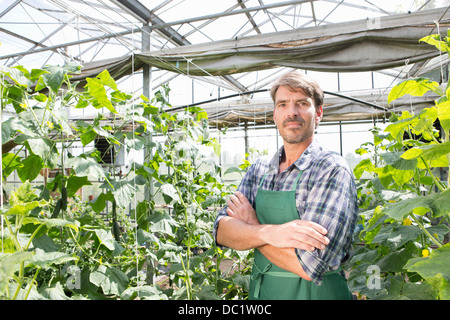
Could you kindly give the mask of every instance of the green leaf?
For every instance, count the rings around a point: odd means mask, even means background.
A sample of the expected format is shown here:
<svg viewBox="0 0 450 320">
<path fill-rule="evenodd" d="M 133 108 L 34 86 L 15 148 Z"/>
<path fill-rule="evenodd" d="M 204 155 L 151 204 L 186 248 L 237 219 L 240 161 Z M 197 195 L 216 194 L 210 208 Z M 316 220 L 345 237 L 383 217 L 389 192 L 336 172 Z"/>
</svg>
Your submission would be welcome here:
<svg viewBox="0 0 450 320">
<path fill-rule="evenodd" d="M 417 251 L 414 245 L 410 245 L 412 246 L 407 246 L 403 248 L 395 250 L 390 252 L 385 256 L 377 263 L 380 267 L 383 272 L 400 272 L 404 271 L 404 267 L 407 262 L 411 258 L 415 255 Z"/>
<path fill-rule="evenodd" d="M 59 153 L 56 146 L 56 143 L 48 138 L 36 136 L 20 135 L 15 139 L 16 143 L 20 144 L 24 144 L 32 153 L 41 157 L 47 167 L 52 168 L 56 167 L 59 157 Z"/>
<path fill-rule="evenodd" d="M 422 78 L 411 79 L 403 81 L 398 84 L 392 88 L 388 96 L 388 103 L 401 97 L 406 94 L 409 94 L 413 96 L 423 96 L 427 92 L 431 90 L 436 93 L 440 94 L 439 84 L 426 78 Z"/>
<path fill-rule="evenodd" d="M 12 153 L 3 153 L 2 156 L 2 173 L 4 177 L 7 177 L 13 172 L 17 169 L 23 166 L 23 165 L 18 156 Z"/>
<path fill-rule="evenodd" d="M 39 201 L 32 201 L 32 202 L 17 204 L 19 205 L 15 205 L 8 210 L 5 214 L 6 215 L 27 215 L 29 212 L 37 207 L 39 207 L 40 203 Z"/>
<path fill-rule="evenodd" d="M 403 220 L 405 215 L 410 213 L 416 208 L 421 207 L 426 208 L 432 211 L 432 217 L 436 218 L 445 215 L 450 215 L 450 189 L 441 193 L 437 193 L 426 196 L 420 196 L 400 201 L 400 202 L 392 204 L 390 202 L 383 210 L 383 212 L 392 218 L 399 221 Z"/>
<path fill-rule="evenodd" d="M 439 248 L 432 250 L 429 257 L 423 258 L 416 258 L 409 260 L 405 267 L 409 271 L 418 273 L 432 285 L 437 289 L 442 300 L 450 300 L 450 244 L 447 244 Z"/>
<path fill-rule="evenodd" d="M 10 205 L 14 206 L 17 205 L 25 203 L 30 202 L 38 198 L 38 197 L 30 182 L 26 181 L 11 193 L 10 198 Z"/>
<path fill-rule="evenodd" d="M 73 221 L 64 219 L 55 218 L 47 219 L 48 218 L 42 219 L 34 217 L 25 217 L 23 221 L 24 225 L 32 223 L 33 224 L 45 224 L 46 227 L 50 229 L 50 228 L 55 227 L 59 228 L 66 227 L 73 229 L 77 233 L 79 229 L 79 222 L 76 220 Z"/>
<path fill-rule="evenodd" d="M 355 176 L 357 179 L 361 178 L 361 177 L 364 172 L 365 171 L 369 172 L 369 173 L 374 171 L 375 170 L 375 166 L 372 163 L 370 159 L 365 159 L 361 161 L 355 166 L 354 171 Z"/>
<path fill-rule="evenodd" d="M 178 223 L 166 212 L 157 211 L 152 213 L 149 218 L 149 222 L 151 223 L 151 231 L 154 232 L 159 232 L 173 236 L 176 234 L 174 234 L 174 230 L 177 226 L 178 228 Z"/>
<path fill-rule="evenodd" d="M 40 156 L 36 155 L 31 155 L 26 158 L 26 159 L 22 161 L 23 166 L 19 167 L 17 170 L 18 175 L 21 181 L 24 182 L 27 180 L 32 181 L 37 177 L 44 166 L 44 162 Z"/>
<path fill-rule="evenodd" d="M 215 293 L 216 289 L 216 286 L 214 285 L 205 285 L 201 286 L 199 291 L 196 294 L 197 299 L 202 300 L 221 300 L 221 298 Z"/>
<path fill-rule="evenodd" d="M 177 191 L 173 185 L 168 183 L 166 183 L 161 186 L 161 192 L 164 193 L 162 194 L 167 196 L 171 199 L 177 201 L 179 201 L 179 197 Z M 167 200 L 166 203 L 168 203 Z"/>
<path fill-rule="evenodd" d="M 450 130 L 450 99 L 448 96 L 450 94 L 450 90 L 448 88 L 447 92 L 448 92 L 447 96 L 444 96 L 439 99 L 436 101 L 436 105 L 438 113 L 438 117 L 441 125 L 444 130 Z"/>
<path fill-rule="evenodd" d="M 33 256 L 33 252 L 17 252 L 13 253 L 0 253 L 0 296 L 5 292 L 7 286 L 15 272 L 19 270 L 21 263 L 29 259 Z"/>
<path fill-rule="evenodd" d="M 387 126 L 384 131 L 390 133 L 392 137 L 396 139 L 398 141 L 403 141 L 403 134 L 408 127 L 410 125 L 417 121 L 419 115 L 414 116 L 409 114 L 406 110 L 402 115 L 402 119 Z"/>
<path fill-rule="evenodd" d="M 93 96 L 96 100 L 91 104 L 97 109 L 104 107 L 106 108 L 113 113 L 117 113 L 117 112 L 113 106 L 107 95 L 106 90 L 102 84 L 101 83 L 101 82 L 95 79 L 87 78 L 87 83 L 86 87 L 88 90 L 89 94 Z"/>
<path fill-rule="evenodd" d="M 43 83 L 54 92 L 57 93 L 62 84 L 64 80 L 64 76 L 65 72 L 64 68 L 59 66 L 48 66 L 44 67 L 44 69 L 49 72 L 41 75 L 42 83 Z"/>
<path fill-rule="evenodd" d="M 125 145 L 127 146 L 127 150 L 133 149 L 136 150 L 141 150 L 145 148 L 146 146 L 146 138 L 142 136 L 136 135 L 132 133 L 127 133 L 126 136 Z"/>
<path fill-rule="evenodd" d="M 411 180 L 414 176 L 414 171 L 412 170 L 398 170 L 394 168 L 391 171 L 391 175 L 397 185 L 400 186 L 404 185 L 406 183 L 411 181 Z"/>
<path fill-rule="evenodd" d="M 80 73 L 80 65 L 74 62 L 71 62 L 63 66 L 56 66 L 48 65 L 43 68 L 48 73 L 39 72 L 40 76 L 38 83 L 35 90 L 38 91 L 46 87 L 50 88 L 53 92 L 57 93 L 61 87 L 64 81 L 65 75 L 71 73 Z"/>
<path fill-rule="evenodd" d="M 97 78 L 86 78 L 87 84 L 85 87 L 90 95 L 95 99 L 92 103 L 93 106 L 98 109 L 99 108 L 105 107 L 113 113 L 117 113 L 117 112 L 109 98 L 106 91 L 105 86 L 108 86 L 116 90 L 116 84 L 113 78 L 109 74 L 107 70 L 105 70 L 97 76 Z"/>
<path fill-rule="evenodd" d="M 11 117 L 7 119 L 8 120 L 2 122 L 2 141 L 5 142 L 13 138 L 17 131 L 18 131 L 24 134 L 33 136 L 34 135 L 32 130 L 30 130 L 29 125 L 26 124 L 25 121 L 17 117 Z"/>
<path fill-rule="evenodd" d="M 382 153 L 381 156 L 387 165 L 389 165 L 396 169 L 401 170 L 415 170 L 417 165 L 417 160 L 415 159 L 405 159 L 400 156 L 404 153 L 402 152 L 385 152 L 387 153 Z"/>
<path fill-rule="evenodd" d="M 450 141 L 446 141 L 446 142 L 438 144 L 431 144 L 412 148 L 404 152 L 400 157 L 407 160 L 415 159 L 422 156 L 424 160 L 435 160 L 440 158 L 450 153 Z"/>
<path fill-rule="evenodd" d="M 144 104 L 144 115 L 155 115 L 159 113 L 159 108 L 155 106 L 147 104 Z"/>
<path fill-rule="evenodd" d="M 97 77 L 101 82 L 102 84 L 111 88 L 115 90 L 117 90 L 117 85 L 115 81 L 110 75 L 107 69 L 106 69 L 101 72 L 101 73 L 97 75 Z"/>
<path fill-rule="evenodd" d="M 88 185 L 92 185 L 92 183 L 87 179 L 89 178 L 85 176 L 81 177 L 76 176 L 72 176 L 67 179 L 67 185 L 66 183 L 67 189 L 67 196 L 69 197 L 73 197 L 78 190 L 82 187 Z"/>
<path fill-rule="evenodd" d="M 144 285 L 145 286 L 131 287 L 129 288 L 124 291 L 121 295 L 120 299 L 123 300 L 133 300 L 139 297 L 139 299 L 146 300 L 168 300 L 168 298 L 158 286 L 154 286 Z"/>
<path fill-rule="evenodd" d="M 441 40 L 441 38 L 440 34 L 433 34 L 428 36 L 427 36 L 420 39 L 419 42 L 425 42 L 436 47 L 436 48 L 442 52 L 449 52 L 450 54 L 450 48 L 449 43 Z"/>
<path fill-rule="evenodd" d="M 90 129 L 81 134 L 80 138 L 83 145 L 84 146 L 85 146 L 92 142 L 97 137 L 97 133 L 95 130 L 91 129 Z"/>
<path fill-rule="evenodd" d="M 139 244 L 143 244 L 147 242 L 153 242 L 158 244 L 160 243 L 160 239 L 151 233 L 139 228 L 137 232 L 137 240 Z"/>
<path fill-rule="evenodd" d="M 229 168 L 225 171 L 224 175 L 226 175 L 232 173 L 242 173 L 246 171 L 237 166 L 234 166 Z"/>
<path fill-rule="evenodd" d="M 32 243 L 33 247 L 41 249 L 46 252 L 54 252 L 59 250 L 59 245 L 55 244 L 55 243 L 52 238 L 51 238 L 46 234 L 42 234 L 44 235 L 33 238 Z"/>
<path fill-rule="evenodd" d="M 118 206 L 123 208 L 129 205 L 136 191 L 133 184 L 133 181 L 123 180 L 115 181 L 117 180 L 109 180 L 111 185 L 103 184 L 102 187 L 111 188 L 111 191 Z"/>
<path fill-rule="evenodd" d="M 133 214 L 132 218 L 134 218 L 140 228 L 142 228 L 146 230 L 148 229 L 148 218 L 151 213 L 151 209 L 149 201 L 142 201 L 137 204 L 137 205 L 135 209 L 132 213 Z"/>
<path fill-rule="evenodd" d="M 114 202 L 114 197 L 110 191 L 107 193 L 101 193 L 98 197 L 96 201 L 92 203 L 91 204 L 92 209 L 97 213 L 100 213 L 106 206 L 106 201 Z"/>
<path fill-rule="evenodd" d="M 107 248 L 112 251 L 114 251 L 115 248 L 114 243 L 115 241 L 112 233 L 110 232 L 112 231 L 107 231 L 103 229 L 96 229 L 94 230 L 98 240 L 99 240 L 101 244 L 102 244 Z"/>
<path fill-rule="evenodd" d="M 58 281 L 54 286 L 50 287 L 48 287 L 45 285 L 39 290 L 42 296 L 50 300 L 73 300 L 65 294 L 64 289 L 61 284 Z"/>
<path fill-rule="evenodd" d="M 106 170 L 98 163 L 94 159 L 90 158 L 74 157 L 68 159 L 66 163 L 68 167 L 72 167 L 77 174 L 77 176 L 86 176 L 93 179 L 106 178 L 107 174 Z"/>
<path fill-rule="evenodd" d="M 46 252 L 38 248 L 35 251 L 35 255 L 29 260 L 27 265 L 28 267 L 33 266 L 45 269 L 49 269 L 54 265 L 64 264 L 70 261 L 76 261 L 79 259 L 75 255 L 71 255 L 61 252 Z"/>
<path fill-rule="evenodd" d="M 125 273 L 115 268 L 111 267 L 107 267 L 104 265 L 100 265 L 90 274 L 89 278 L 90 282 L 95 285 L 102 288 L 104 295 L 115 295 L 120 296 L 124 292 L 128 285 L 128 278 Z"/>
<path fill-rule="evenodd" d="M 418 227 L 414 226 L 399 226 L 399 227 L 392 231 L 389 235 L 386 240 L 386 244 L 393 250 L 402 246 L 409 241 L 413 241 L 417 239 L 421 233 L 421 231 Z"/>
<path fill-rule="evenodd" d="M 20 66 L 12 67 L 8 67 L 1 65 L 0 68 L 0 72 L 11 78 L 17 85 L 29 88 L 34 84 L 28 78 L 26 70 L 24 69 Z"/>
</svg>

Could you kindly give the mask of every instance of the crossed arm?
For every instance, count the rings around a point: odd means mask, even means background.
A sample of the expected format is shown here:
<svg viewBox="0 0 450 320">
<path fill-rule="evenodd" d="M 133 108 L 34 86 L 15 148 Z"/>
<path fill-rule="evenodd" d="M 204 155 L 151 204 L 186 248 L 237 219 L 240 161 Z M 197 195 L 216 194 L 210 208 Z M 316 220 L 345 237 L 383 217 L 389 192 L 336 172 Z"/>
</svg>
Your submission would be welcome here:
<svg viewBox="0 0 450 320">
<path fill-rule="evenodd" d="M 299 220 L 294 220 L 290 222 L 279 225 L 265 224 L 260 224 L 258 220 L 254 209 L 246 197 L 241 192 L 236 192 L 228 201 L 227 215 L 220 220 L 217 232 L 217 242 L 222 245 L 238 250 L 246 250 L 256 248 L 268 259 L 279 267 L 296 274 L 305 279 L 311 281 L 311 278 L 307 275 L 299 261 L 294 248 L 310 251 L 317 249 L 324 249 L 330 240 L 326 237 L 327 230 L 318 224 L 311 221 Z"/>
</svg>

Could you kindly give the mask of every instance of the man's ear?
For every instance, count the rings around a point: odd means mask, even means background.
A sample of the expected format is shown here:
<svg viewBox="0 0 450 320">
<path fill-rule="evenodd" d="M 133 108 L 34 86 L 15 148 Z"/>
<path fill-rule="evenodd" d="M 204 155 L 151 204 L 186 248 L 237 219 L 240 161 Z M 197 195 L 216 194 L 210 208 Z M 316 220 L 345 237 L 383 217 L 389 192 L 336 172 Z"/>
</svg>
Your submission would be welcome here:
<svg viewBox="0 0 450 320">
<path fill-rule="evenodd" d="M 315 126 L 317 127 L 322 119 L 323 115 L 323 109 L 322 105 L 317 108 L 316 109 Z"/>
</svg>

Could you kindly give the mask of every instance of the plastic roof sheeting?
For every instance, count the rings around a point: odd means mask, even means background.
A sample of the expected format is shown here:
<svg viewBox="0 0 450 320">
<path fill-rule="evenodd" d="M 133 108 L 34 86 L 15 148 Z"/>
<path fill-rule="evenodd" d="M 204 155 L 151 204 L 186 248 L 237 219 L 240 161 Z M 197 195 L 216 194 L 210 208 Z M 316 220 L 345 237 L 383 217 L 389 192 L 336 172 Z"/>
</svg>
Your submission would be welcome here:
<svg viewBox="0 0 450 320">
<path fill-rule="evenodd" d="M 187 45 L 171 49 L 85 64 L 82 77 L 96 76 L 99 70 L 106 68 L 116 77 L 121 77 L 141 68 L 145 64 L 178 73 L 194 76 L 220 76 L 279 67 L 287 67 L 330 72 L 355 72 L 387 69 L 436 57 L 440 54 L 434 47 L 421 43 L 417 40 L 430 34 L 430 29 L 437 33 L 433 27 L 434 21 L 440 20 L 441 32 L 444 37 L 450 25 L 450 10 L 443 13 L 442 9 L 436 9 L 425 12 L 380 18 L 375 21 L 363 20 L 281 32 L 195 45 Z"/>
<path fill-rule="evenodd" d="M 421 97 L 412 97 L 408 95 L 387 104 L 387 96 L 388 92 L 381 94 L 377 89 L 364 92 L 354 93 L 351 98 L 366 102 L 368 103 L 360 103 L 330 94 L 325 94 L 322 122 L 332 122 L 362 120 L 378 120 L 388 118 L 391 112 L 401 112 L 407 110 L 413 113 L 417 113 L 424 108 L 434 106 L 437 95 L 429 93 Z M 239 126 L 244 124 L 261 125 L 273 125 L 273 103 L 271 99 L 261 99 L 249 100 L 244 96 L 240 99 L 227 102 L 215 102 L 202 105 L 202 107 L 208 114 L 209 123 L 217 128 Z"/>
<path fill-rule="evenodd" d="M 154 75 L 150 90 L 156 90 L 160 85 L 173 80 L 187 79 L 207 85 L 211 85 L 225 92 L 243 94 L 240 100 L 221 100 L 219 93 L 209 94 L 218 101 L 201 105 L 208 110 L 210 119 L 218 125 L 239 125 L 240 121 L 270 123 L 272 104 L 266 99 L 258 99 L 247 92 L 268 87 L 273 78 L 291 68 L 328 72 L 332 74 L 347 72 L 370 71 L 377 76 L 389 77 L 389 86 L 406 78 L 419 76 L 429 71 L 447 69 L 448 58 L 431 46 L 417 42 L 420 38 L 439 31 L 445 37 L 449 24 L 449 11 L 448 0 L 428 0 L 421 2 L 410 0 L 365 1 L 361 0 L 225 0 L 218 2 L 198 0 L 16 0 L 0 2 L 0 59 L 5 66 L 22 65 L 26 68 L 62 64 L 69 61 L 79 61 L 83 66 L 82 74 L 72 79 L 82 81 L 87 77 L 94 77 L 106 68 L 115 79 L 127 84 L 127 78 L 144 78 L 140 70 L 149 65 Z M 376 90 L 372 83 L 373 92 L 369 94 L 357 92 L 354 85 L 347 94 L 371 103 L 361 103 L 350 99 L 327 95 L 324 121 L 363 119 L 383 117 L 392 110 L 421 108 L 433 102 L 431 98 L 412 98 L 386 107 L 387 86 Z M 143 87 L 133 86 L 131 90 L 139 95 Z M 197 91 L 195 100 L 192 92 L 192 103 L 199 103 Z"/>
</svg>

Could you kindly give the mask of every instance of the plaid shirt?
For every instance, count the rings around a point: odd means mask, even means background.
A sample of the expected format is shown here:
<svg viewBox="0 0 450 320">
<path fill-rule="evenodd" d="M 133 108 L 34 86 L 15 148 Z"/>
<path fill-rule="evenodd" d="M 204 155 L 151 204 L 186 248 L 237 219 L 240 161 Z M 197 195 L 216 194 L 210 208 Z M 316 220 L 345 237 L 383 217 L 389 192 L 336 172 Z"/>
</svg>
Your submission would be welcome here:
<svg viewBox="0 0 450 320">
<path fill-rule="evenodd" d="M 356 188 L 351 170 L 345 160 L 336 153 L 324 150 L 314 141 L 294 163 L 282 173 L 278 174 L 280 161 L 284 155 L 284 146 L 279 151 L 273 158 L 265 157 L 258 159 L 248 170 L 238 188 L 255 208 L 255 200 L 259 184 L 265 173 L 268 173 L 261 187 L 265 190 L 286 191 L 291 190 L 294 182 L 300 171 L 304 171 L 296 188 L 296 205 L 300 219 L 314 221 L 327 229 L 330 242 L 323 250 L 306 251 L 296 248 L 296 253 L 304 270 L 315 284 L 320 285 L 326 272 L 338 269 L 340 265 L 351 257 L 352 247 L 352 235 L 358 210 Z M 227 215 L 226 207 L 219 212 L 215 221 L 213 233 L 215 240 L 218 224 L 221 218 Z"/>
</svg>

